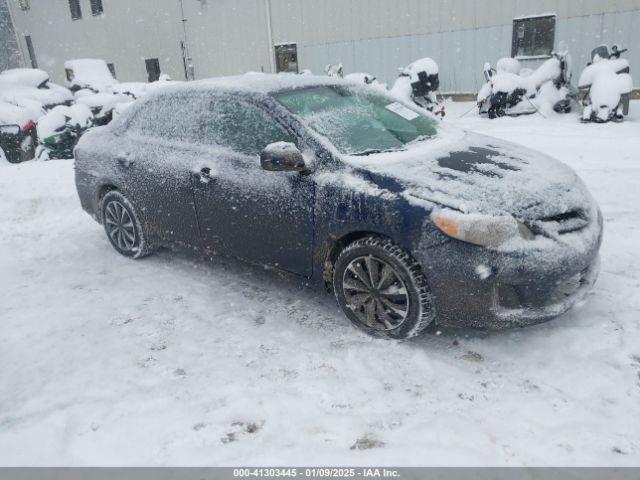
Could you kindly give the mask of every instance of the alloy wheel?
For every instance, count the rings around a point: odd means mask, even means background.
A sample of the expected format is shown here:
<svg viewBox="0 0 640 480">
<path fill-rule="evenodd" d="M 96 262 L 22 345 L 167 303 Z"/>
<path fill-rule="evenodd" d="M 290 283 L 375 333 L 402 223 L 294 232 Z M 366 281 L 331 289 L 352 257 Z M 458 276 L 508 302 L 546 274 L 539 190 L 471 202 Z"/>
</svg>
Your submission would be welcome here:
<svg viewBox="0 0 640 480">
<path fill-rule="evenodd" d="M 343 274 L 342 284 L 347 307 L 352 310 L 361 322 L 371 328 L 381 331 L 388 331 L 396 329 L 402 325 L 406 319 L 409 312 L 409 294 L 405 284 L 396 270 L 388 263 L 371 255 L 354 258 L 349 264 Z"/>
<path fill-rule="evenodd" d="M 108 203 L 105 209 L 105 226 L 108 234 L 113 243 L 123 252 L 127 253 L 135 250 L 137 242 L 137 236 L 135 227 L 131 216 L 123 204 L 115 200 Z"/>
</svg>

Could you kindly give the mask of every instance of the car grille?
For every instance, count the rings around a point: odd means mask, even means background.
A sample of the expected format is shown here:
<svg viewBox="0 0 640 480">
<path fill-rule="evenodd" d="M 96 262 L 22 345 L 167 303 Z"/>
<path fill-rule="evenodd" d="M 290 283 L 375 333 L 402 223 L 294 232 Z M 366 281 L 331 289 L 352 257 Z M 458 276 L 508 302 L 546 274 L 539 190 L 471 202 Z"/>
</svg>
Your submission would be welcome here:
<svg viewBox="0 0 640 480">
<path fill-rule="evenodd" d="M 528 226 L 536 233 L 543 234 L 547 236 L 555 236 L 562 235 L 579 231 L 585 228 L 589 223 L 588 215 L 583 210 L 574 210 L 543 218 L 534 221 Z"/>
</svg>

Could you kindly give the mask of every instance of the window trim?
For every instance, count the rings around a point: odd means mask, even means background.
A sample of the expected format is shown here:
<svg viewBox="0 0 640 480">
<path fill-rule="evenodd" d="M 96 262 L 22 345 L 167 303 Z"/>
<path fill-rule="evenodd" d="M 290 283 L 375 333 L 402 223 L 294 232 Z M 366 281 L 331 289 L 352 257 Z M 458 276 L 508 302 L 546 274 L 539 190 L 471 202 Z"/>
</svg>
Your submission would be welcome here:
<svg viewBox="0 0 640 480">
<path fill-rule="evenodd" d="M 543 14 L 518 17 L 513 19 L 512 28 L 512 39 L 511 56 L 516 59 L 523 60 L 527 60 L 546 59 L 551 57 L 555 45 L 557 26 L 557 15 L 554 13 L 545 13 Z M 517 55 L 518 45 L 517 30 L 520 23 L 526 26 L 526 22 L 532 22 L 542 19 L 553 19 L 553 37 L 549 51 L 549 53 L 533 55 Z"/>
</svg>

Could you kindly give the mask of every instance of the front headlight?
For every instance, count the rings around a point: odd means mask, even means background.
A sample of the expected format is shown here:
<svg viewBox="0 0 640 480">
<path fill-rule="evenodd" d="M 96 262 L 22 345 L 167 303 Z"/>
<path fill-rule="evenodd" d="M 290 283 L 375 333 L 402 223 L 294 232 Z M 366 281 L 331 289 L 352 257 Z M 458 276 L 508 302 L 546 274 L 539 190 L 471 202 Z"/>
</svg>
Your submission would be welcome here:
<svg viewBox="0 0 640 480">
<path fill-rule="evenodd" d="M 446 235 L 465 242 L 486 247 L 498 247 L 508 241 L 517 238 L 531 240 L 536 237 L 529 228 L 511 216 L 493 216 L 478 214 L 468 214 L 445 209 L 434 211 L 431 216 L 432 221 Z"/>
</svg>

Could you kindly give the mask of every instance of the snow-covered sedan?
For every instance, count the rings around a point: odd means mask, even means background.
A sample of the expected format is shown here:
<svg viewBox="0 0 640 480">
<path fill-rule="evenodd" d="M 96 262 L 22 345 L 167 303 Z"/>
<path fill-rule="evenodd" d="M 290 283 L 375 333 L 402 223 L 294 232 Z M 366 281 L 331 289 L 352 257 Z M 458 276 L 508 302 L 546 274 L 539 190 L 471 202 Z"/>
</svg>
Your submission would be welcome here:
<svg viewBox="0 0 640 480">
<path fill-rule="evenodd" d="M 602 229 L 601 212 L 583 183 L 568 167 L 541 154 L 496 139 L 458 131 L 376 89 L 339 80 L 308 76 L 254 74 L 238 77 L 198 82 L 159 91 L 136 103 L 109 126 L 95 129 L 84 136 L 76 149 L 76 183 L 82 207 L 103 224 L 109 242 L 122 255 L 140 259 L 162 245 L 224 254 L 288 273 L 309 283 L 331 286 L 346 317 L 369 334 L 400 338 L 412 337 L 431 325 L 490 327 L 520 326 L 540 322 L 564 313 L 584 297 L 596 280 Z"/>
</svg>

